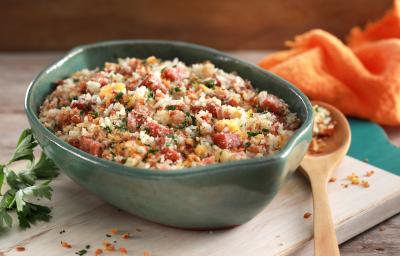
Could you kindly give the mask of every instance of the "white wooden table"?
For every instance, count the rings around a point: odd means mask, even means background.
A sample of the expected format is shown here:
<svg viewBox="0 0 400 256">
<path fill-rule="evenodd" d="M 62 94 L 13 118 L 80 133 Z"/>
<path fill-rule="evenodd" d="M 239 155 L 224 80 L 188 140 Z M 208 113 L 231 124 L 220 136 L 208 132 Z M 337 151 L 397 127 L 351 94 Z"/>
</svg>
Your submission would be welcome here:
<svg viewBox="0 0 400 256">
<path fill-rule="evenodd" d="M 0 53 L 0 117 L 2 121 L 0 123 L 0 162 L 6 160 L 14 149 L 17 138 L 22 129 L 28 126 L 23 109 L 23 101 L 26 88 L 30 81 L 39 71 L 59 57 L 62 53 Z M 400 255 L 400 215 L 398 215 L 352 239 L 341 246 L 341 251 L 342 255 Z M 232 54 L 249 61 L 254 62 L 258 60 L 264 56 L 267 52 L 247 51 L 235 52 Z M 400 145 L 400 128 L 385 128 L 390 138 L 394 144 Z M 0 235 L 0 244 L 1 242 L 1 237 L 8 235 L 3 231 Z"/>
</svg>

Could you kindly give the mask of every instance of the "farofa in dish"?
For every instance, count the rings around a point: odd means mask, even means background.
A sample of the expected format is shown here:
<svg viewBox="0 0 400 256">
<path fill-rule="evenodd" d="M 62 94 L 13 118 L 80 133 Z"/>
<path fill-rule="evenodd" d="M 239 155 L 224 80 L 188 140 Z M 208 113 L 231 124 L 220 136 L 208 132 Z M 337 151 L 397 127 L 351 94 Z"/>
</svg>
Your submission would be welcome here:
<svg viewBox="0 0 400 256">
<path fill-rule="evenodd" d="M 41 107 L 39 115 L 42 123 L 59 137 L 70 144 L 93 155 L 118 162 L 122 164 L 144 168 L 167 169 L 176 169 L 271 155 L 280 150 L 300 125 L 300 119 L 292 112 L 284 101 L 265 91 L 256 91 L 249 82 L 233 73 L 226 73 L 209 62 L 199 63 L 188 66 L 177 59 L 164 61 L 152 56 L 144 60 L 133 58 L 118 59 L 117 63 L 106 62 L 103 69 L 89 70 L 85 69 L 74 73 L 69 78 L 58 81 L 55 90 L 46 98 Z"/>
</svg>

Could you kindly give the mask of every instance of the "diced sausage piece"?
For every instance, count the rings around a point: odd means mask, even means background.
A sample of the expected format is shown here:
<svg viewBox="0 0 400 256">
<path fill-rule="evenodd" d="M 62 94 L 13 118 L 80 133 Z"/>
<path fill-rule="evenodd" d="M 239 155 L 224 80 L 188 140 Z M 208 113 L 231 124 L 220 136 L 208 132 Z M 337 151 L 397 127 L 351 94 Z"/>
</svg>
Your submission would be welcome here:
<svg viewBox="0 0 400 256">
<path fill-rule="evenodd" d="M 220 117 L 220 107 L 215 105 L 213 105 L 209 104 L 211 105 L 201 106 L 191 106 L 191 111 L 193 111 L 195 113 L 199 112 L 201 110 L 206 110 L 211 113 L 214 118 L 216 118 Z"/>
<path fill-rule="evenodd" d="M 170 81 L 174 81 L 178 80 L 179 77 L 178 74 L 177 70 L 169 67 L 167 68 L 165 68 L 162 72 L 161 77 L 165 79 Z"/>
<path fill-rule="evenodd" d="M 80 115 L 78 114 L 76 114 L 71 117 L 71 122 L 77 124 L 83 121 L 82 120 L 82 119 Z"/>
<path fill-rule="evenodd" d="M 164 148 L 162 151 L 162 152 L 165 156 L 165 158 L 175 162 L 176 161 L 180 159 L 181 157 L 180 153 L 172 149 L 168 148 Z"/>
<path fill-rule="evenodd" d="M 172 131 L 168 128 L 164 126 L 160 125 L 159 124 L 150 122 L 150 123 L 147 124 L 147 126 L 149 130 L 149 134 L 154 137 L 163 136 L 167 135 L 172 133 Z"/>
<path fill-rule="evenodd" d="M 160 79 L 153 75 L 147 75 L 143 81 L 142 81 L 141 85 L 145 86 L 149 88 L 155 92 L 158 88 L 159 89 L 163 92 L 166 93 L 168 92 L 167 88 L 166 88 Z"/>
<path fill-rule="evenodd" d="M 84 103 L 77 101 L 73 101 L 70 106 L 72 108 L 77 108 L 81 110 L 83 110 L 87 109 L 87 105 Z"/>
<path fill-rule="evenodd" d="M 215 163 L 215 156 L 209 156 L 211 157 L 204 158 L 201 162 L 202 164 L 206 165 Z"/>
<path fill-rule="evenodd" d="M 102 152 L 103 148 L 102 149 L 102 144 L 90 138 L 82 136 L 80 140 L 80 149 L 95 156 L 100 156 Z"/>
<path fill-rule="evenodd" d="M 219 147 L 223 149 L 227 149 L 239 147 L 242 143 L 239 135 L 230 133 L 218 133 L 213 136 L 213 142 Z"/>
<path fill-rule="evenodd" d="M 175 111 L 170 111 L 169 114 L 171 120 L 173 124 L 177 125 L 181 124 L 185 121 L 186 117 L 186 114 L 182 111 L 178 110 L 173 110 Z"/>
<path fill-rule="evenodd" d="M 134 58 L 130 60 L 128 65 L 131 67 L 132 71 L 135 71 L 141 68 L 142 66 L 142 64 L 140 60 Z"/>
<path fill-rule="evenodd" d="M 260 103 L 260 107 L 263 109 L 268 109 L 273 112 L 277 114 L 281 114 L 285 113 L 286 109 L 287 109 L 287 105 L 277 97 L 275 95 L 269 94 L 264 97 Z"/>
</svg>

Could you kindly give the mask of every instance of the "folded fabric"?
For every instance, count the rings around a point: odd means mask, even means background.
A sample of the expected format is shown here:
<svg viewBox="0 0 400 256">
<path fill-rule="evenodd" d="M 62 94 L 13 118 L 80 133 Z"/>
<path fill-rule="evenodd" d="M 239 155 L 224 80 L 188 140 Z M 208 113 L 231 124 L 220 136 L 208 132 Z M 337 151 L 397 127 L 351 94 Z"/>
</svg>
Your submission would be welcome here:
<svg viewBox="0 0 400 256">
<path fill-rule="evenodd" d="M 289 50 L 278 52 L 268 56 L 259 63 L 260 66 L 273 72 L 291 82 L 306 94 L 310 99 L 323 101 L 336 106 L 347 115 L 371 120 L 384 125 L 396 126 L 400 124 L 400 2 L 395 1 L 394 8 L 390 11 L 380 20 L 367 26 L 363 32 L 360 28 L 354 28 L 351 32 L 348 39 L 348 45 L 346 45 L 333 35 L 325 31 L 317 29 L 296 37 L 293 42 L 288 42 Z"/>
</svg>

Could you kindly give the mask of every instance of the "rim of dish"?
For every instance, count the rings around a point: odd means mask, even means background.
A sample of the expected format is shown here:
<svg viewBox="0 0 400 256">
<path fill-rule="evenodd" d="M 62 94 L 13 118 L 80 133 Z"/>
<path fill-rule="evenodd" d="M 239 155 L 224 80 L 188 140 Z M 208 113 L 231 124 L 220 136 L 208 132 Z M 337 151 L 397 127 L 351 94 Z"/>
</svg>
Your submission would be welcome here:
<svg viewBox="0 0 400 256">
<path fill-rule="evenodd" d="M 274 162 L 286 158 L 292 150 L 297 141 L 305 134 L 307 130 L 312 124 L 312 107 L 310 102 L 304 94 L 290 83 L 274 74 L 255 65 L 241 60 L 219 51 L 211 48 L 195 44 L 180 41 L 160 40 L 150 40 L 115 40 L 83 45 L 75 47 L 69 51 L 63 56 L 40 72 L 30 83 L 25 95 L 24 106 L 26 114 L 32 123 L 42 130 L 45 137 L 53 143 L 65 151 L 87 161 L 106 167 L 111 171 L 127 174 L 139 174 L 147 176 L 173 176 L 203 174 L 212 171 L 224 171 L 227 167 L 265 164 L 265 162 Z M 235 160 L 226 162 L 194 167 L 177 169 L 165 170 L 146 168 L 130 167 L 108 160 L 94 156 L 70 145 L 59 138 L 41 123 L 35 111 L 29 107 L 32 91 L 38 79 L 47 73 L 62 65 L 71 58 L 88 49 L 96 48 L 109 47 L 115 45 L 137 45 L 139 44 L 156 44 L 195 49 L 213 54 L 218 58 L 224 61 L 234 62 L 270 76 L 272 79 L 277 81 L 279 86 L 288 88 L 300 100 L 303 107 L 305 105 L 306 117 L 300 126 L 280 151 L 268 156 L 239 160 Z"/>
</svg>

